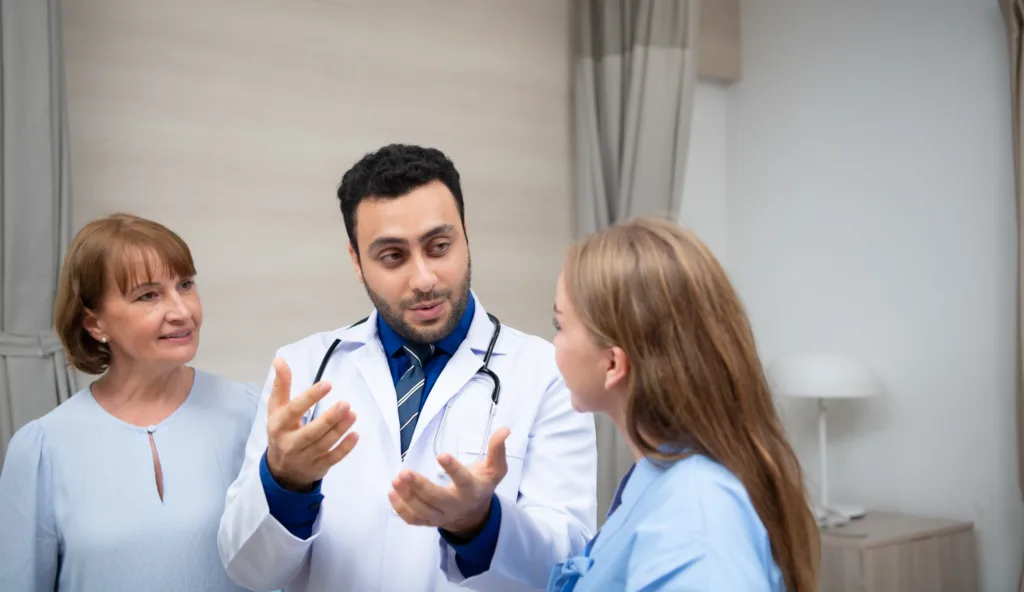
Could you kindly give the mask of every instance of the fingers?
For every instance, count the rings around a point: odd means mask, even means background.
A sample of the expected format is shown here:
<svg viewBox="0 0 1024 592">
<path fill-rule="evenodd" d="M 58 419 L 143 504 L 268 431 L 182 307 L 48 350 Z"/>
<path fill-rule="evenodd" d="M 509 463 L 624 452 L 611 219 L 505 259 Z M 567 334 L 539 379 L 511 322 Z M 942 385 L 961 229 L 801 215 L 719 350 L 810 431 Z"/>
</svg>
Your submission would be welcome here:
<svg viewBox="0 0 1024 592">
<path fill-rule="evenodd" d="M 351 428 L 354 424 L 356 419 L 356 415 L 354 411 L 347 408 L 337 421 L 317 440 L 308 444 L 313 447 L 317 454 L 324 454 L 334 447 Z M 304 430 L 300 430 L 300 435 Z"/>
<path fill-rule="evenodd" d="M 290 369 L 285 361 L 281 358 L 276 358 L 273 362 L 273 366 L 275 374 L 273 385 L 268 401 L 268 410 L 273 411 L 286 405 L 290 399 L 291 379 L 291 374 Z"/>
<path fill-rule="evenodd" d="M 511 431 L 506 427 L 502 427 L 491 436 L 488 446 L 488 457 L 486 462 L 492 470 L 503 476 L 507 471 L 507 466 L 505 442 Z"/>
<path fill-rule="evenodd" d="M 320 400 L 330 392 L 331 386 L 329 382 L 322 381 L 313 385 L 301 395 L 293 399 L 284 407 L 281 420 L 290 425 L 296 424 L 303 415 Z"/>
<path fill-rule="evenodd" d="M 452 455 L 446 453 L 438 456 L 438 461 L 447 474 L 451 477 L 453 483 L 457 488 L 470 490 L 475 487 L 476 483 L 474 478 L 469 469 L 455 459 Z"/>
<path fill-rule="evenodd" d="M 333 405 L 296 433 L 296 443 L 298 447 L 303 448 L 318 444 L 326 436 L 335 433 L 337 434 L 321 447 L 321 451 L 325 451 L 332 447 L 348 430 L 354 422 L 355 415 L 347 402 L 342 401 Z M 338 426 L 342 426 L 339 432 Z"/>
<path fill-rule="evenodd" d="M 400 473 L 393 485 L 404 487 L 427 504 L 435 508 L 450 508 L 453 503 L 458 503 L 458 499 L 452 490 L 441 487 L 415 472 L 405 470 Z"/>
<path fill-rule="evenodd" d="M 317 463 L 324 472 L 345 458 L 354 448 L 358 441 L 358 433 L 352 432 L 345 436 L 339 444 L 335 447 L 319 457 Z"/>
<path fill-rule="evenodd" d="M 393 496 L 397 496 L 410 512 L 427 525 L 433 526 L 437 526 L 443 523 L 445 517 L 443 512 L 439 509 L 431 505 L 417 495 L 415 491 L 410 487 L 406 481 L 397 478 L 393 483 L 394 489 L 389 495 L 389 500 Z"/>
<path fill-rule="evenodd" d="M 411 509 L 411 507 L 393 490 L 387 494 L 393 508 L 400 517 L 407 523 L 414 526 L 429 526 L 427 520 L 422 517 Z"/>
</svg>

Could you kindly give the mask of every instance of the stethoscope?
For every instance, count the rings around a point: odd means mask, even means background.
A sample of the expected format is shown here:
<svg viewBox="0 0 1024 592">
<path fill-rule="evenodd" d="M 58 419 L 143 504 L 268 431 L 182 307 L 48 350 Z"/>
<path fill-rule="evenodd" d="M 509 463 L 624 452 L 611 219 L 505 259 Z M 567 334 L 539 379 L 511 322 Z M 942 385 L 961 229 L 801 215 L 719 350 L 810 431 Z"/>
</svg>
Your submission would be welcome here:
<svg viewBox="0 0 1024 592">
<path fill-rule="evenodd" d="M 499 378 L 495 372 L 488 367 L 495 346 L 500 334 L 501 324 L 498 318 L 489 313 L 487 315 L 494 327 L 488 346 L 483 359 L 483 366 L 477 370 L 477 374 L 483 374 L 489 377 L 493 383 L 491 395 L 491 403 L 480 449 L 477 456 L 477 463 L 481 460 L 486 450 L 492 428 L 500 393 L 501 385 Z M 433 441 L 433 451 L 435 458 L 440 454 L 439 443 L 446 426 L 446 421 L 449 409 L 454 401 L 461 393 L 460 391 L 453 399 L 446 403 L 442 414 L 441 421 Z M 326 367 L 341 339 L 334 340 L 323 357 L 312 384 L 316 384 L 321 380 Z M 303 415 L 302 424 L 308 423 L 315 417 L 319 402 Z M 361 324 L 367 321 L 368 317 L 353 324 L 350 328 Z M 439 473 L 439 477 L 446 476 L 443 470 Z"/>
</svg>

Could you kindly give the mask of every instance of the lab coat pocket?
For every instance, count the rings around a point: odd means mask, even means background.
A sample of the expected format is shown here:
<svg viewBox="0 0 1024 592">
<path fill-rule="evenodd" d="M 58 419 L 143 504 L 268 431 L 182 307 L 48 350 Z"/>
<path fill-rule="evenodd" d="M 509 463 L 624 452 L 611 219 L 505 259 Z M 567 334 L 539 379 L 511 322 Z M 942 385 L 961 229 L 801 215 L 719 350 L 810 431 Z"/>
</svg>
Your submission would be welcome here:
<svg viewBox="0 0 1024 592">
<path fill-rule="evenodd" d="M 517 501 L 520 483 L 529 442 L 529 437 L 517 437 L 510 435 L 506 441 L 506 461 L 508 470 L 505 476 L 496 488 L 496 493 L 511 501 Z M 486 442 L 482 442 L 481 438 L 465 435 L 461 435 L 459 439 L 459 461 L 467 466 L 474 464 L 479 456 L 482 463 L 487 457 Z M 480 455 L 482 445 L 484 447 L 483 456 Z"/>
</svg>

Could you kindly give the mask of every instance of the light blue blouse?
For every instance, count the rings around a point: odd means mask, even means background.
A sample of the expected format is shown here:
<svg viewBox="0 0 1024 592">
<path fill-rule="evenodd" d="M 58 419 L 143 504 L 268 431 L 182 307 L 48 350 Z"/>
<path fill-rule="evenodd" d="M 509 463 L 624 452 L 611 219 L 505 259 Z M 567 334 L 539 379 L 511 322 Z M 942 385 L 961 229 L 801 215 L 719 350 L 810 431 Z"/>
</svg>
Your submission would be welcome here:
<svg viewBox="0 0 1024 592">
<path fill-rule="evenodd" d="M 129 592 L 216 592 L 241 590 L 229 580 L 219 558 L 216 539 L 227 488 L 238 475 L 260 395 L 258 388 L 196 371 L 192 389 L 183 404 L 161 423 L 147 428 L 128 424 L 103 411 L 87 387 L 43 417 L 25 424 L 10 441 L 0 480 L 0 590 L 24 592 Z M 163 501 L 158 494 L 148 430 L 152 431 L 163 476 Z"/>
<path fill-rule="evenodd" d="M 548 592 L 579 592 L 612 590 L 645 591 L 712 591 L 779 592 L 784 591 L 784 580 L 772 556 L 767 533 L 740 481 L 728 470 L 706 457 L 697 455 L 662 467 L 645 458 L 638 462 L 624 480 L 617 496 L 621 501 L 583 554 L 556 566 L 549 581 Z"/>
</svg>

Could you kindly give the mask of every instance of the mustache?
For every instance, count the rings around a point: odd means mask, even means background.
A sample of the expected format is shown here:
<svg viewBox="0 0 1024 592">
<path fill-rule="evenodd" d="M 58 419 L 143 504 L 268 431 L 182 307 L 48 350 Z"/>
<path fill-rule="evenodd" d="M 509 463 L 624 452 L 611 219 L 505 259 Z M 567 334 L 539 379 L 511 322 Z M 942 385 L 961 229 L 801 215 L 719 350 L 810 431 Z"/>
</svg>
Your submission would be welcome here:
<svg viewBox="0 0 1024 592">
<path fill-rule="evenodd" d="M 447 290 L 443 291 L 433 291 L 425 293 L 416 293 L 415 298 L 404 302 L 402 304 L 404 308 L 408 308 L 426 302 L 441 300 L 449 300 L 452 294 L 452 290 Z"/>
</svg>

